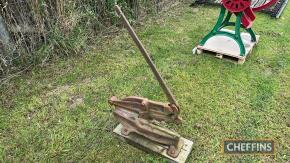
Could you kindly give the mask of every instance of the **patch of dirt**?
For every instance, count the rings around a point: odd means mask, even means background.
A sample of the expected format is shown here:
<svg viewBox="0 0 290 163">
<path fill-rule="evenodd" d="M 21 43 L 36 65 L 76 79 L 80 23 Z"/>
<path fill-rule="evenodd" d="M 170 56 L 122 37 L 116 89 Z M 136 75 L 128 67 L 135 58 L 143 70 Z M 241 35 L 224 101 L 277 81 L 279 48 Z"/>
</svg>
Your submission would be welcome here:
<svg viewBox="0 0 290 163">
<path fill-rule="evenodd" d="M 196 129 L 202 129 L 203 125 L 201 123 L 197 123 L 193 125 L 193 128 Z"/>
<path fill-rule="evenodd" d="M 77 107 L 78 106 L 84 105 L 84 101 L 82 97 L 78 96 L 73 96 L 71 97 L 70 97 L 67 103 L 69 107 L 73 109 Z"/>
<path fill-rule="evenodd" d="M 70 86 L 66 85 L 62 86 L 60 86 L 47 93 L 45 96 L 46 97 L 58 95 L 62 94 L 61 93 L 66 91 L 69 90 Z"/>
<path fill-rule="evenodd" d="M 199 12 L 199 8 L 193 8 L 192 12 L 193 10 L 193 13 L 198 13 Z"/>
<path fill-rule="evenodd" d="M 271 68 L 267 68 L 264 72 L 266 76 L 270 76 L 274 73 L 273 72 Z"/>
</svg>

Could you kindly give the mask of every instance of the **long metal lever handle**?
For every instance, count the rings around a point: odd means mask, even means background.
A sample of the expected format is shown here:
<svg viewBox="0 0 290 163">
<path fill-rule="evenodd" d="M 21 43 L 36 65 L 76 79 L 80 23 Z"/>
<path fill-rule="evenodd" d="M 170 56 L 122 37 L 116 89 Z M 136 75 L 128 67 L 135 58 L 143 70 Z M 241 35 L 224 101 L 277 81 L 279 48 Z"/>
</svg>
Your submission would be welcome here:
<svg viewBox="0 0 290 163">
<path fill-rule="evenodd" d="M 170 103 L 173 104 L 179 109 L 179 106 L 176 100 L 171 91 L 167 86 L 164 81 L 159 72 L 158 72 L 156 67 L 149 55 L 145 48 L 138 37 L 130 24 L 119 6 L 117 5 L 115 5 L 115 9 L 118 15 L 119 16 L 121 17 L 123 21 L 125 26 L 133 40 L 139 49 L 146 61 L 150 67 L 153 73 L 160 85 L 166 95 L 167 98 Z"/>
</svg>

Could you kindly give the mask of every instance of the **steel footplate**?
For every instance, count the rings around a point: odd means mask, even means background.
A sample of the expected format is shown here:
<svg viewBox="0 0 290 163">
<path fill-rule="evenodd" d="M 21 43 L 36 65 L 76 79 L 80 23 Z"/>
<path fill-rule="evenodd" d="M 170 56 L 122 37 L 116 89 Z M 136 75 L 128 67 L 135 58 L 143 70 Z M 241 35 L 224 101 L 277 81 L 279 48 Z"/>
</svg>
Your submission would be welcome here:
<svg viewBox="0 0 290 163">
<path fill-rule="evenodd" d="M 137 134 L 132 133 L 128 135 L 127 136 L 122 134 L 123 125 L 121 124 L 119 124 L 113 131 L 116 135 L 119 138 L 123 141 L 128 143 L 144 151 L 149 152 L 153 152 L 161 155 L 168 159 L 170 161 L 179 163 L 183 163 L 187 160 L 189 155 L 192 150 L 193 146 L 193 142 L 189 140 L 182 137 L 180 138 L 184 143 L 180 151 L 179 155 L 175 158 L 168 155 L 168 146 L 157 143 Z"/>
</svg>

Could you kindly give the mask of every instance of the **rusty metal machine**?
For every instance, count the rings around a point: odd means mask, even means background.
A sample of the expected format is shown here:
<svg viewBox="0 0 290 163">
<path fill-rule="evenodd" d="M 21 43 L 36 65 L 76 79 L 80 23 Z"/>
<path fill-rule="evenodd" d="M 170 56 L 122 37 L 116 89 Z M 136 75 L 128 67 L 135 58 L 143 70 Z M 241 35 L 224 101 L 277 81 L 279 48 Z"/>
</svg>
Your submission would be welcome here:
<svg viewBox="0 0 290 163">
<path fill-rule="evenodd" d="M 150 100 L 145 98 L 133 96 L 120 99 L 114 96 L 109 99 L 109 103 L 116 108 L 113 112 L 114 117 L 121 123 L 114 131 L 119 137 L 126 141 L 143 149 L 155 152 L 160 154 L 175 162 L 185 162 L 192 148 L 192 142 L 182 137 L 177 133 L 160 126 L 155 122 L 167 122 L 180 123 L 181 119 L 179 116 L 180 108 L 175 98 L 158 71 L 150 56 L 144 47 L 118 5 L 116 5 L 115 8 L 117 14 L 122 20 L 130 35 L 142 54 L 167 97 L 169 103 L 163 103 Z"/>
</svg>

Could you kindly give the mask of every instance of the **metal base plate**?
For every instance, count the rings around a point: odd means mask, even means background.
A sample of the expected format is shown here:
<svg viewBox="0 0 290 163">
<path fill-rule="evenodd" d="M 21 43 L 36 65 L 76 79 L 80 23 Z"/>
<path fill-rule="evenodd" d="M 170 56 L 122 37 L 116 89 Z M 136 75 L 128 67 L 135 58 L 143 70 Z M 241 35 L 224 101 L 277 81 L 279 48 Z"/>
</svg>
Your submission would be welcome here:
<svg viewBox="0 0 290 163">
<path fill-rule="evenodd" d="M 178 157 L 177 158 L 173 158 L 167 155 L 167 151 L 168 147 L 165 146 L 149 140 L 146 138 L 142 136 L 135 134 L 132 133 L 128 136 L 126 136 L 122 135 L 121 130 L 123 126 L 121 125 L 123 124 L 119 124 L 114 130 L 113 132 L 117 135 L 117 137 L 121 139 L 121 140 L 130 144 L 147 152 L 154 152 L 159 154 L 165 157 L 171 161 L 174 162 L 180 163 L 184 163 L 187 159 L 191 151 L 193 146 L 193 142 L 184 138 L 180 138 L 184 141 L 184 145 Z"/>
<path fill-rule="evenodd" d="M 252 43 L 250 34 L 244 32 L 242 33 L 241 34 L 242 40 L 245 46 L 246 52 L 245 56 L 240 56 L 240 48 L 239 46 L 233 39 L 226 36 L 218 35 L 213 37 L 208 40 L 204 46 L 198 45 L 197 48 L 198 49 L 213 52 L 215 53 L 224 55 L 240 59 L 244 59 L 246 58 L 248 54 L 250 54 L 254 46 L 258 43 L 260 35 L 256 35 L 257 41 Z M 221 30 L 223 31 L 230 32 L 230 33 L 234 33 L 234 31 L 225 29 Z"/>
</svg>

